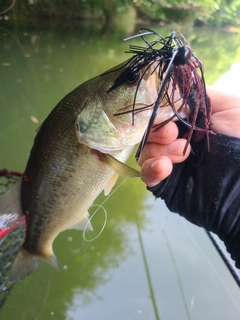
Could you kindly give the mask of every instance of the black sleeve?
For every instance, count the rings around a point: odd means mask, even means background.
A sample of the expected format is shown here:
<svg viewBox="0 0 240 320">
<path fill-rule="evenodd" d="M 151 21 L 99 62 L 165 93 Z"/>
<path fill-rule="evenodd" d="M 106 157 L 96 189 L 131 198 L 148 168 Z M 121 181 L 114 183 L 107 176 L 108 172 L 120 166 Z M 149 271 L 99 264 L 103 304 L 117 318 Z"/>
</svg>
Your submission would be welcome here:
<svg viewBox="0 0 240 320">
<path fill-rule="evenodd" d="M 173 170 L 170 176 L 152 188 L 148 188 L 156 197 L 160 197 L 165 200 L 166 204 L 171 211 L 178 213 L 193 223 L 217 234 L 225 243 L 227 249 L 231 255 L 232 259 L 236 261 L 236 266 L 240 268 L 240 139 L 235 137 L 228 136 L 221 134 L 210 134 L 210 152 L 207 149 L 206 137 L 197 143 L 191 143 L 192 149 L 192 153 L 185 162 L 173 165 Z"/>
</svg>

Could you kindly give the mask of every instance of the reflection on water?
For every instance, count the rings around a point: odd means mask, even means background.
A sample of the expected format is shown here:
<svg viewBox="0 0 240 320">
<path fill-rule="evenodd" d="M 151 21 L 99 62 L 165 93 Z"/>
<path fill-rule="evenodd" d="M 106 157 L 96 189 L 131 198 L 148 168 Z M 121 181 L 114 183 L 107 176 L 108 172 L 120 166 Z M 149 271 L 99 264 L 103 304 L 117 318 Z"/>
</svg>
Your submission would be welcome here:
<svg viewBox="0 0 240 320">
<path fill-rule="evenodd" d="M 240 309 L 240 294 L 237 287 L 203 231 L 185 222 L 176 215 L 169 213 L 163 202 L 154 200 L 139 180 L 132 180 L 124 183 L 104 205 L 108 216 L 107 224 L 102 234 L 94 242 L 84 242 L 81 232 L 73 230 L 61 233 L 54 243 L 54 250 L 63 271 L 58 272 L 49 266 L 43 264 L 29 277 L 23 282 L 15 285 L 0 312 L 0 319 L 161 319 L 239 319 Z M 70 33 L 47 30 L 0 31 L 0 69 L 1 75 L 0 98 L 1 111 L 0 124 L 0 167 L 23 171 L 28 158 L 36 129 L 61 98 L 79 84 L 121 62 L 128 57 L 124 52 L 129 48 L 122 41 L 128 34 L 108 28 L 107 33 L 100 33 L 99 29 L 78 27 Z M 211 30 L 180 28 L 192 46 L 195 52 L 204 62 L 207 83 L 212 83 L 236 61 L 240 59 L 238 35 Z M 104 215 L 100 210 L 93 220 L 94 232 L 85 236 L 94 238 L 99 232 L 104 222 Z M 169 35 L 174 27 L 153 27 L 163 35 Z M 101 204 L 104 200 L 102 194 L 95 202 Z M 135 165 L 132 158 L 131 165 Z"/>
</svg>

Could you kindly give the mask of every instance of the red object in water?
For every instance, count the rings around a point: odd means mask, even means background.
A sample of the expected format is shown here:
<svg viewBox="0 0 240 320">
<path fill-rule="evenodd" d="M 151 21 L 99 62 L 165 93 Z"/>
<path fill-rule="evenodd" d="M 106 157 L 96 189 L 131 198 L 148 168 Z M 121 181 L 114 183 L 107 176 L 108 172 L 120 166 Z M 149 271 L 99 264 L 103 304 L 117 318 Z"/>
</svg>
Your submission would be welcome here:
<svg viewBox="0 0 240 320">
<path fill-rule="evenodd" d="M 25 222 L 25 214 L 15 225 L 10 228 L 8 228 L 0 230 L 0 239 L 6 236 L 7 235 L 16 228 L 24 222 Z"/>
<path fill-rule="evenodd" d="M 20 225 L 25 222 L 25 214 L 15 225 L 10 228 L 8 228 L 0 230 L 0 239 L 1 239 L 7 235 L 16 228 Z M 19 177 L 23 176 L 21 175 L 23 174 L 15 171 L 11 171 L 4 169 L 2 170 L 0 170 L 0 176 L 6 176 L 6 177 L 10 175 Z"/>
<path fill-rule="evenodd" d="M 0 176 L 5 176 L 10 175 L 20 177 L 22 176 L 22 173 L 14 171 L 11 171 L 6 169 L 2 169 L 1 171 L 0 169 Z"/>
</svg>

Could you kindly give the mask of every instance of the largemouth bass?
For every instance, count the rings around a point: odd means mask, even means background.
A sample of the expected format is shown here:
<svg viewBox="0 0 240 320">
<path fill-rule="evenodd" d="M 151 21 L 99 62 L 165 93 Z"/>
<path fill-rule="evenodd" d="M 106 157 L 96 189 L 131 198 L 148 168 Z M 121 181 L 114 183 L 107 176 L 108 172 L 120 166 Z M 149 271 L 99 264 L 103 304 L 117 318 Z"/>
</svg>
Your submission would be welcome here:
<svg viewBox="0 0 240 320">
<path fill-rule="evenodd" d="M 13 264 L 10 276 L 10 281 L 22 280 L 33 271 L 40 261 L 48 262 L 54 267 L 59 268 L 52 246 L 54 240 L 60 232 L 71 228 L 91 230 L 88 211 L 95 199 L 103 189 L 107 195 L 115 183 L 119 174 L 128 177 L 140 176 L 134 169 L 127 167 L 124 163 L 132 152 L 135 146 L 141 140 L 152 112 L 152 107 L 157 98 L 160 80 L 157 65 L 153 64 L 139 69 L 138 74 L 125 76 L 123 83 L 113 88 L 114 80 L 120 76 L 126 63 L 125 62 L 115 68 L 82 84 L 62 99 L 49 115 L 38 130 L 25 171 L 21 179 L 0 198 L 0 228 L 9 228 L 17 222 L 22 216 L 26 214 L 26 236 L 21 249 Z M 156 116 L 158 122 L 164 121 L 172 115 L 171 107 L 166 113 L 166 108 Z M 133 104 L 138 111 L 134 112 L 134 124 L 133 119 Z"/>
</svg>

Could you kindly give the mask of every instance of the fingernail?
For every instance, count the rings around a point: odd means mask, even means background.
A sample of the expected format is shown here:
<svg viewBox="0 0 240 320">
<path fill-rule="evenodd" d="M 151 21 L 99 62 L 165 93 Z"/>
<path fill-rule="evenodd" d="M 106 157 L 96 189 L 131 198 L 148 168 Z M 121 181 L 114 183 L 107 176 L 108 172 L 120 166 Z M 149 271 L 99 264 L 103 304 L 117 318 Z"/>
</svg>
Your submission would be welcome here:
<svg viewBox="0 0 240 320">
<path fill-rule="evenodd" d="M 153 160 L 150 166 L 152 170 L 152 171 L 157 172 L 159 171 L 159 166 L 160 160 L 158 159 L 154 160 Z"/>
</svg>

